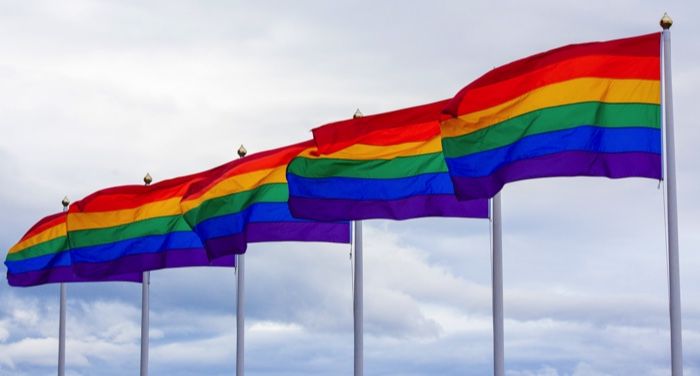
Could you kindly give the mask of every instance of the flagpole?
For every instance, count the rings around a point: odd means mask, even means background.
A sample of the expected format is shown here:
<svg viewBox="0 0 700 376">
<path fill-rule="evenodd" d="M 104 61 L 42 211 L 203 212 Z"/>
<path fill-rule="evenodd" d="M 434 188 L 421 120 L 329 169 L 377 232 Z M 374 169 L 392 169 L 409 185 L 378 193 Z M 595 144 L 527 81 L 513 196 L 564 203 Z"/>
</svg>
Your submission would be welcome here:
<svg viewBox="0 0 700 376">
<path fill-rule="evenodd" d="M 354 329 L 354 376 L 362 376 L 364 371 L 364 356 L 363 343 L 364 345 L 363 330 L 363 244 L 362 221 L 356 220 L 354 223 L 354 238 L 353 243 L 355 256 L 353 290 L 353 307 Z M 364 116 L 358 107 L 353 115 L 353 120 Z"/>
<path fill-rule="evenodd" d="M 354 376 L 363 376 L 363 246 L 362 221 L 354 221 L 354 255 L 355 259 L 354 298 L 353 302 L 354 312 Z"/>
<path fill-rule="evenodd" d="M 674 21 L 665 13 L 660 22 L 662 29 L 663 60 L 664 76 L 664 93 L 665 133 L 666 187 L 668 250 L 669 305 L 670 323 L 671 345 L 672 376 L 683 376 L 681 309 L 678 228 L 676 171 L 675 162 L 675 150 L 671 64 L 671 49 L 670 28 Z"/>
<path fill-rule="evenodd" d="M 492 302 L 493 336 L 493 346 L 494 376 L 504 376 L 505 372 L 504 361 L 504 325 L 503 302 L 503 281 L 502 258 L 502 233 L 501 210 L 501 199 L 499 191 L 491 200 L 491 237 L 492 259 Z"/>
<path fill-rule="evenodd" d="M 244 374 L 244 320 L 245 286 L 245 253 L 236 255 L 236 264 L 235 266 L 237 274 L 237 291 L 236 295 L 237 303 L 237 310 L 236 317 L 237 321 L 236 354 L 236 376 L 243 376 Z M 247 153 L 247 151 L 242 144 L 237 152 L 240 158 L 244 158 Z"/>
<path fill-rule="evenodd" d="M 244 296 L 245 288 L 245 254 L 238 254 L 236 258 L 237 284 L 237 328 L 236 351 L 236 376 L 244 376 L 244 302 L 245 294 Z"/>
<path fill-rule="evenodd" d="M 59 332 L 58 355 L 58 376 L 65 376 L 65 359 L 66 325 L 66 298 L 67 292 L 65 283 L 60 283 L 59 288 L 60 292 L 59 315 Z M 62 201 L 63 210 L 64 214 L 67 210 L 70 202 L 67 196 L 65 196 Z"/>
<path fill-rule="evenodd" d="M 149 301 L 150 271 L 144 271 L 142 275 L 142 302 L 141 325 L 141 343 L 140 366 L 140 376 L 148 376 L 149 348 L 149 335 L 150 323 L 149 310 L 150 312 Z M 148 172 L 143 180 L 146 186 L 149 186 L 152 181 L 152 178 Z"/>
</svg>

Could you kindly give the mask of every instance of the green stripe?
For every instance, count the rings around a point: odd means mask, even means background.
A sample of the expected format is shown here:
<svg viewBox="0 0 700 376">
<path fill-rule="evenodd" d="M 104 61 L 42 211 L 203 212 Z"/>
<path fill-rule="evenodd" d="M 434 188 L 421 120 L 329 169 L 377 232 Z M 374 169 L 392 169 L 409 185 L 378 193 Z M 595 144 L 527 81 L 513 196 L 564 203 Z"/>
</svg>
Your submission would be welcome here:
<svg viewBox="0 0 700 376">
<path fill-rule="evenodd" d="M 313 159 L 298 157 L 291 162 L 288 168 L 290 172 L 296 175 L 311 178 L 340 177 L 376 179 L 390 179 L 410 177 L 422 174 L 447 172 L 447 167 L 442 152 L 432 153 L 412 156 L 400 157 L 393 159 L 354 160 L 350 159 L 333 159 L 329 158 Z"/>
<path fill-rule="evenodd" d="M 275 183 L 273 184 L 267 184 L 249 191 L 240 192 L 225 196 L 215 198 L 205 201 L 195 208 L 185 213 L 185 218 L 189 224 L 193 227 L 197 224 L 209 218 L 230 214 L 237 213 L 245 209 L 254 204 L 264 202 L 287 202 L 289 195 L 288 188 L 286 183 Z"/>
<path fill-rule="evenodd" d="M 67 236 L 62 236 L 24 249 L 20 252 L 8 254 L 6 258 L 7 261 L 18 261 L 60 252 L 66 250 L 67 246 Z"/>
<path fill-rule="evenodd" d="M 511 144 L 527 136 L 562 130 L 583 125 L 591 125 L 610 128 L 639 127 L 660 128 L 660 106 L 655 104 L 619 103 L 585 102 L 541 109 L 498 123 L 470 134 L 442 139 L 445 157 L 449 158 L 458 157 L 501 147 Z"/>
<path fill-rule="evenodd" d="M 69 231 L 69 235 L 71 248 L 77 248 L 109 243 L 145 236 L 154 235 L 161 235 L 176 231 L 192 231 L 189 226 L 180 215 L 174 215 L 148 219 L 119 226 L 106 228 L 82 230 L 76 231 Z"/>
</svg>

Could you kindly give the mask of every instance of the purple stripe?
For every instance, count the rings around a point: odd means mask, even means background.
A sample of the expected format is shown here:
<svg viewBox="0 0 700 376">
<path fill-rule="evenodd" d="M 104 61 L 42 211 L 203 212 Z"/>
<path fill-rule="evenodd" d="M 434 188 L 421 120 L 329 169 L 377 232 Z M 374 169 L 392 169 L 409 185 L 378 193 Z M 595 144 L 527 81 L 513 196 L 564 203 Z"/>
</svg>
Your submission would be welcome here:
<svg viewBox="0 0 700 376">
<path fill-rule="evenodd" d="M 327 223 L 287 222 L 254 222 L 247 225 L 245 235 L 241 233 L 228 236 L 215 238 L 206 240 L 205 245 L 209 257 L 215 261 L 223 257 L 244 253 L 247 247 L 245 242 L 308 241 L 350 243 L 350 229 L 349 224 Z"/>
<path fill-rule="evenodd" d="M 142 282 L 142 273 L 135 273 L 115 275 L 111 275 L 107 277 L 92 277 L 76 276 L 70 266 L 63 266 L 50 269 L 14 274 L 7 273 L 8 283 L 12 286 L 24 287 L 33 286 L 51 283 L 88 282 L 108 282 L 112 281 L 135 282 Z"/>
<path fill-rule="evenodd" d="M 205 240 L 205 246 L 209 258 L 213 260 L 231 255 L 244 253 L 247 247 L 246 242 L 246 236 L 242 233 L 210 239 Z"/>
<path fill-rule="evenodd" d="M 288 202 L 291 212 L 295 217 L 326 221 L 376 219 L 392 219 L 399 220 L 423 217 L 451 217 L 488 218 L 488 200 L 477 200 L 461 202 L 453 195 L 426 195 L 424 196 L 414 196 L 397 200 L 350 200 L 328 199 L 315 199 L 290 196 Z"/>
<path fill-rule="evenodd" d="M 637 152 L 619 153 L 566 152 L 541 157 L 517 161 L 500 168 L 491 175 L 483 177 L 472 178 L 453 176 L 453 181 L 457 197 L 463 200 L 492 197 L 501 190 L 506 183 L 527 179 L 563 176 L 599 176 L 612 178 L 641 177 L 656 179 L 661 179 L 661 155 L 654 153 L 643 153 Z"/>
<path fill-rule="evenodd" d="M 209 265 L 203 265 L 206 266 L 229 267 L 235 267 L 235 255 L 226 255 L 228 256 L 224 256 L 218 257 L 210 261 Z"/>
<path fill-rule="evenodd" d="M 249 223 L 246 231 L 249 242 L 299 241 L 331 242 L 334 243 L 350 243 L 350 228 L 349 223 L 330 223 L 308 222 L 269 222 L 265 223 L 257 222 Z"/>
<path fill-rule="evenodd" d="M 187 267 L 196 266 L 222 266 L 227 264 L 230 260 L 223 259 L 219 260 L 218 257 L 211 258 L 215 261 L 210 262 L 206 251 L 200 248 L 193 249 L 180 249 L 154 253 L 144 253 L 125 256 L 118 259 L 107 262 L 97 263 L 89 263 L 87 262 L 74 264 L 74 268 L 77 275 L 89 278 L 119 274 L 149 271 L 167 268 Z"/>
</svg>

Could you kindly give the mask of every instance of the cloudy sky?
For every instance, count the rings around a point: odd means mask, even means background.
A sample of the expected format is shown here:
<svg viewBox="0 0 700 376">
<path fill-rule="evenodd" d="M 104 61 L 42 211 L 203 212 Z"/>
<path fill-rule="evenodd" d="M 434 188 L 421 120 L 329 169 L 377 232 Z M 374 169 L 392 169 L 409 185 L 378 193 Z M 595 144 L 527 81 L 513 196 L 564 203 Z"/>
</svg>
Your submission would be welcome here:
<svg viewBox="0 0 700 376">
<path fill-rule="evenodd" d="M 699 131 L 694 113 L 700 93 L 700 6 L 690 1 L 355 1 L 258 1 L 1 1 L 0 10 L 0 250 L 6 251 L 40 217 L 58 211 L 64 194 L 75 200 L 103 187 L 140 182 L 147 170 L 157 180 L 203 170 L 232 159 L 242 142 L 252 153 L 308 139 L 312 127 L 348 117 L 358 108 L 370 114 L 444 99 L 492 67 L 567 43 L 610 39 L 659 31 L 658 21 L 665 10 L 673 17 L 673 67 L 677 133 L 684 355 L 687 375 L 700 375 L 700 212 Z M 663 195 L 657 180 L 570 178 L 511 183 L 503 192 L 506 369 L 509 376 L 668 375 L 670 362 Z M 365 227 L 365 367 L 367 375 L 489 375 L 491 371 L 490 260 L 487 221 L 423 218 L 406 222 L 368 221 Z M 250 247 L 247 260 L 247 375 L 350 375 L 352 368 L 352 309 L 349 246 L 317 244 L 257 244 Z M 232 375 L 235 367 L 235 276 L 231 269 L 192 269 L 153 272 L 151 292 L 151 375 Z M 68 375 L 133 375 L 139 371 L 140 285 L 123 283 L 69 285 L 67 363 Z M 0 283 L 0 375 L 53 375 L 57 363 L 58 285 L 11 289 L 5 282 Z"/>
</svg>

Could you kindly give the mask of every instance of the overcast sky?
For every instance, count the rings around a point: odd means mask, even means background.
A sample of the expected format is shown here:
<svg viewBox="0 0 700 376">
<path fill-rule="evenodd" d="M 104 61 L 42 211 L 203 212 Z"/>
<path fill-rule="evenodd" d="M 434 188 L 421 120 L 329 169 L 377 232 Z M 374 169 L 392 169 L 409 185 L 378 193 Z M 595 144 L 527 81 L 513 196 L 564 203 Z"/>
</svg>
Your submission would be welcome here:
<svg viewBox="0 0 700 376">
<path fill-rule="evenodd" d="M 700 189 L 697 107 L 700 94 L 700 6 L 693 1 L 363 1 L 258 1 L 0 1 L 0 248 L 5 253 L 37 219 L 59 210 L 64 194 L 75 201 L 100 188 L 140 182 L 146 171 L 158 180 L 203 170 L 233 159 L 240 143 L 252 153 L 310 139 L 310 128 L 351 116 L 356 107 L 369 114 L 445 99 L 494 66 L 565 44 L 625 37 L 659 31 L 658 21 L 665 10 L 673 17 L 673 68 L 677 134 L 684 356 L 687 375 L 700 375 Z M 657 181 L 640 179 L 558 178 L 511 183 L 503 192 L 506 369 L 508 376 L 669 375 L 670 364 L 667 283 L 662 191 Z M 487 375 L 492 373 L 489 234 L 487 221 L 437 218 L 399 222 L 367 221 L 365 233 L 365 367 L 366 375 Z M 350 375 L 352 368 L 352 308 L 349 245 L 297 244 L 252 244 L 247 261 L 246 369 L 248 375 Z M 235 278 L 233 270 L 195 268 L 152 272 L 151 301 L 151 375 L 232 375 L 235 368 Z M 123 283 L 69 284 L 67 364 L 68 375 L 134 375 L 139 371 L 140 285 Z M 0 375 L 55 375 L 57 353 L 58 285 L 12 289 L 4 281 L 0 285 Z"/>
</svg>

